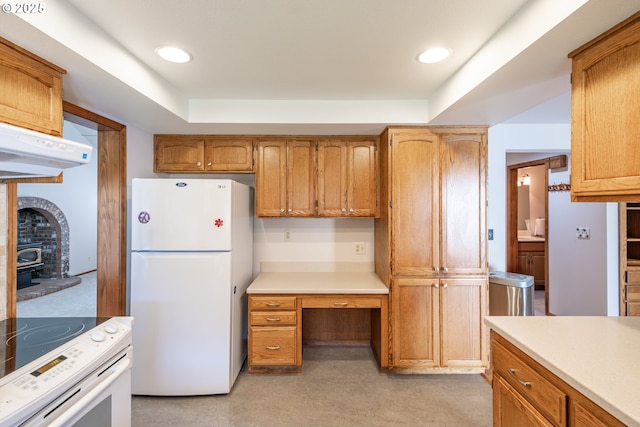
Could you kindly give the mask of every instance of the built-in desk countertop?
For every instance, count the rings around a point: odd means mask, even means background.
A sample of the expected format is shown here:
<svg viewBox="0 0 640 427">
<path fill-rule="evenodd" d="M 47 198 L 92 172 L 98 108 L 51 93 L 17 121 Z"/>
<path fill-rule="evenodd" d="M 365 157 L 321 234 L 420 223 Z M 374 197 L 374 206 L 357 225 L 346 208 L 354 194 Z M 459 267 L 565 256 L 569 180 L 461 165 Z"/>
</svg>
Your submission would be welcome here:
<svg viewBox="0 0 640 427">
<path fill-rule="evenodd" d="M 263 272 L 253 281 L 247 290 L 248 294 L 388 294 L 388 289 L 379 277 L 374 272 Z"/>
</svg>

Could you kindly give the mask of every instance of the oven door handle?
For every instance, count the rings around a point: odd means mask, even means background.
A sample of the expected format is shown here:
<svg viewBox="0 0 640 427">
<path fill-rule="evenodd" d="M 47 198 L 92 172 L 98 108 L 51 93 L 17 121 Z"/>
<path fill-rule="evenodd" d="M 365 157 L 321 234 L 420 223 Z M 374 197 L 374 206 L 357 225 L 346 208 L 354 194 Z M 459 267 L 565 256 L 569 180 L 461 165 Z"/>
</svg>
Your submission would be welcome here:
<svg viewBox="0 0 640 427">
<path fill-rule="evenodd" d="M 45 417 L 52 417 L 50 427 L 59 427 L 67 425 L 70 419 L 79 413 L 76 408 L 82 408 L 89 404 L 102 393 L 110 387 L 114 382 L 118 380 L 122 373 L 131 368 L 131 357 L 128 355 L 107 369 L 111 371 L 108 377 L 103 381 L 98 381 L 96 385 L 88 391 L 83 393 L 83 388 L 87 385 L 86 381 L 81 382 L 79 385 L 71 389 L 70 393 L 66 393 L 62 402 L 54 401 L 25 423 L 20 425 L 22 427 L 36 426 L 41 424 Z M 70 407 L 66 407 L 64 400 L 68 400 L 73 401 L 74 397 L 79 397 L 79 399 L 73 402 Z M 58 417 L 56 417 L 56 411 L 60 411 Z"/>
</svg>

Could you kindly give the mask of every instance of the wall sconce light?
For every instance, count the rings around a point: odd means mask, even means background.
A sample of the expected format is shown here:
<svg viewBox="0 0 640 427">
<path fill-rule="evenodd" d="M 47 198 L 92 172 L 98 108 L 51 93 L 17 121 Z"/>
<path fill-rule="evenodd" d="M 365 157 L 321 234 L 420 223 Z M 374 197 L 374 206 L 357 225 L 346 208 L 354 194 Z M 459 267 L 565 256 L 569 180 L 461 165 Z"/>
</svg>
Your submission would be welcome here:
<svg viewBox="0 0 640 427">
<path fill-rule="evenodd" d="M 531 179 L 529 175 L 527 174 L 523 176 L 519 176 L 518 179 L 517 185 L 520 186 L 530 186 L 531 182 Z"/>
</svg>

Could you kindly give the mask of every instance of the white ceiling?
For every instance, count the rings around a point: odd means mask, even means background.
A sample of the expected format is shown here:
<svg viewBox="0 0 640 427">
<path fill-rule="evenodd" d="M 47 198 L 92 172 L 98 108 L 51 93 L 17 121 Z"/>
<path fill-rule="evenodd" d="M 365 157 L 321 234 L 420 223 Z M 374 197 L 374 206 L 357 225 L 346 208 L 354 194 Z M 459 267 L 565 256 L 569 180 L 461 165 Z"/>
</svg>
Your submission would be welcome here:
<svg viewBox="0 0 640 427">
<path fill-rule="evenodd" d="M 121 122 L 156 133 L 378 133 L 386 124 L 473 124 L 569 122 L 570 61 L 566 54 L 639 10 L 640 0 L 192 0 L 185 2 L 160 0 L 47 0 L 43 14 L 0 14 L 0 35 L 66 69 L 64 99 Z M 155 56 L 154 49 L 161 44 L 173 44 L 189 49 L 195 59 L 189 64 L 170 64 Z M 452 56 L 440 64 L 420 64 L 415 60 L 420 51 L 439 44 L 453 49 Z"/>
</svg>

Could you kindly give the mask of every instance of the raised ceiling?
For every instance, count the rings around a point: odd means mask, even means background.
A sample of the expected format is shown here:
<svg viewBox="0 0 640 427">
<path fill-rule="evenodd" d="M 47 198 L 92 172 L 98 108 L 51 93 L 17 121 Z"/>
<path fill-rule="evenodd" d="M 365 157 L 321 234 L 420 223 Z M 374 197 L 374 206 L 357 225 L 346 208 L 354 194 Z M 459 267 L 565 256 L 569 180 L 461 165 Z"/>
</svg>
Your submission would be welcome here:
<svg viewBox="0 0 640 427">
<path fill-rule="evenodd" d="M 155 133 L 179 132 L 262 133 L 377 133 L 387 124 L 495 124 L 521 117 L 522 113 L 554 99 L 566 100 L 570 89 L 568 53 L 640 9 L 640 0 L 269 0 L 191 0 L 187 2 L 160 0 L 47 0 L 43 14 L 4 13 L 0 17 L 0 35 L 66 69 L 64 99 L 112 118 Z M 169 43 L 188 49 L 195 59 L 187 64 L 169 64 L 155 55 L 155 47 Z M 423 50 L 436 45 L 452 49 L 452 56 L 439 64 L 420 64 L 415 58 Z M 568 120 L 566 107 L 556 119 L 538 107 L 542 122 Z"/>
</svg>

